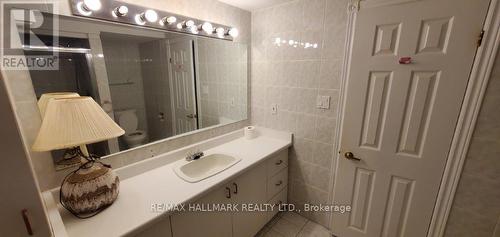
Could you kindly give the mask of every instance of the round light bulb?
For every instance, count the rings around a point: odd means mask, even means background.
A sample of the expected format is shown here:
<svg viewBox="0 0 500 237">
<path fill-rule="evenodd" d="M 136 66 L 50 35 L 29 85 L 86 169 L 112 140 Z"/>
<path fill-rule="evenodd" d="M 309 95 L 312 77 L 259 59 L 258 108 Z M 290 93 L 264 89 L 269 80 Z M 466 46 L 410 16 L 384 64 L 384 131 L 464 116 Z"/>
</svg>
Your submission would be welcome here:
<svg viewBox="0 0 500 237">
<path fill-rule="evenodd" d="M 178 19 L 174 16 L 171 16 L 167 18 L 166 21 L 168 24 L 172 24 L 176 22 L 177 20 Z"/>
<path fill-rule="evenodd" d="M 214 30 L 214 29 L 211 23 L 207 22 L 206 22 L 204 23 L 203 23 L 201 28 L 202 28 L 203 31 L 207 34 L 212 34 Z"/>
<path fill-rule="evenodd" d="M 169 25 L 173 24 L 177 21 L 176 17 L 172 16 L 168 17 L 163 17 L 160 22 L 160 25 Z"/>
<path fill-rule="evenodd" d="M 84 16 L 89 16 L 93 13 L 88 8 L 84 6 L 84 2 L 78 2 L 76 6 L 77 9 L 80 14 Z"/>
<path fill-rule="evenodd" d="M 83 1 L 84 5 L 83 7 L 87 9 L 92 11 L 96 11 L 101 9 L 102 5 L 100 1 L 101 0 L 85 0 Z"/>
<path fill-rule="evenodd" d="M 225 29 L 222 27 L 217 27 L 215 31 L 216 31 L 216 33 L 219 38 L 223 38 L 225 33 Z"/>
<path fill-rule="evenodd" d="M 146 10 L 144 13 L 144 18 L 149 22 L 156 22 L 158 19 L 158 13 L 157 15 L 156 11 L 152 10 Z"/>
<path fill-rule="evenodd" d="M 137 14 L 134 19 L 135 19 L 135 22 L 139 25 L 145 25 L 146 21 L 143 19 L 143 17 L 144 19 L 143 14 Z"/>
<path fill-rule="evenodd" d="M 235 38 L 239 35 L 239 31 L 235 28 L 231 28 L 228 33 L 231 37 Z"/>
<path fill-rule="evenodd" d="M 119 6 L 114 9 L 113 14 L 114 16 L 118 16 L 121 17 L 127 15 L 128 11 L 128 7 L 126 6 Z"/>
<path fill-rule="evenodd" d="M 183 27 L 182 23 L 178 23 L 176 26 L 177 29 L 181 30 Z"/>
<path fill-rule="evenodd" d="M 189 20 L 185 22 L 185 26 L 188 28 L 190 28 L 195 25 L 195 22 L 193 20 Z"/>
<path fill-rule="evenodd" d="M 199 28 L 194 25 L 193 25 L 189 27 L 190 32 L 194 34 L 198 34 L 199 33 L 198 29 Z"/>
</svg>

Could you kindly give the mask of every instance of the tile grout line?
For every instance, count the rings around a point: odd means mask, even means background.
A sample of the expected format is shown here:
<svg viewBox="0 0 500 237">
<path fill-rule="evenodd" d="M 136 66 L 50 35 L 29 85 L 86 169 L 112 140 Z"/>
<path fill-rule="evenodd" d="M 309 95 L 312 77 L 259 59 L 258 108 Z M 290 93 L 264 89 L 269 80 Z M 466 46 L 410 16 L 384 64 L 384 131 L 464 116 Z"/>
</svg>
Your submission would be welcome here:
<svg viewBox="0 0 500 237">
<path fill-rule="evenodd" d="M 297 237 L 297 235 L 298 237 L 301 232 L 310 221 L 310 220 L 307 219 L 307 220 L 298 232 L 295 236 Z"/>
</svg>

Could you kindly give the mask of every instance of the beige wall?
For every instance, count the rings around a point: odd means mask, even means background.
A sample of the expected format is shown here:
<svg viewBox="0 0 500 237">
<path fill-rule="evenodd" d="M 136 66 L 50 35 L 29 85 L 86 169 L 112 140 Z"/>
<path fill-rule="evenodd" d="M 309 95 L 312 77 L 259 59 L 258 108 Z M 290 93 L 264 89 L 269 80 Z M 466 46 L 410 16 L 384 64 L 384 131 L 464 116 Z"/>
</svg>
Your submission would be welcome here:
<svg viewBox="0 0 500 237">
<path fill-rule="evenodd" d="M 154 1 L 148 0 L 136 1 L 128 0 L 128 2 L 148 6 L 154 8 L 173 12 L 196 18 L 236 27 L 240 30 L 240 35 L 237 39 L 236 42 L 250 43 L 251 19 L 251 13 L 222 3 L 214 0 L 158 0 Z M 41 123 L 41 119 L 36 104 L 36 100 L 30 78 L 28 72 L 9 71 L 4 72 L 8 88 L 11 91 L 16 114 L 17 114 L 22 132 L 25 145 L 29 149 L 33 143 Z M 175 149 L 215 136 L 240 128 L 248 124 L 248 120 L 240 122 L 173 139 L 142 148 L 114 155 L 105 161 L 111 163 L 114 168 L 120 167 L 126 165 Z M 56 172 L 54 168 L 52 158 L 50 154 L 46 152 L 42 153 L 31 152 L 30 155 L 41 189 L 45 190 L 59 186 L 62 178 L 70 171 Z M 59 14 L 66 15 L 71 15 L 68 0 L 60 0 L 58 3 Z M 102 70 L 97 64 L 96 70 Z"/>
<path fill-rule="evenodd" d="M 333 182 L 334 145 L 336 141 L 335 132 L 337 127 L 338 101 L 339 96 L 341 67 L 343 57 L 347 16 L 347 0 L 297 0 L 260 10 L 252 13 L 252 74 L 251 87 L 252 123 L 276 129 L 292 131 L 295 135 L 293 148 L 290 159 L 289 184 L 289 201 L 297 205 L 306 203 L 319 204 L 327 204 L 332 192 L 330 183 Z M 325 226 L 329 226 L 329 214 L 324 212 L 308 213 L 301 212 L 307 217 Z M 318 95 L 331 95 L 331 108 L 327 110 L 316 109 L 316 99 Z M 304 48 L 300 43 L 309 43 L 318 44 L 318 48 Z M 278 112 L 275 116 L 271 112 L 272 104 L 278 104 Z M 299 45 L 295 47 L 288 45 L 289 40 L 298 41 Z M 276 44 L 276 38 L 280 38 L 284 43 Z"/>
<path fill-rule="evenodd" d="M 495 63 L 478 119 L 459 184 L 449 218 L 445 234 L 446 237 L 500 237 L 500 231 L 500 119 L 500 54 L 498 54 Z"/>
</svg>

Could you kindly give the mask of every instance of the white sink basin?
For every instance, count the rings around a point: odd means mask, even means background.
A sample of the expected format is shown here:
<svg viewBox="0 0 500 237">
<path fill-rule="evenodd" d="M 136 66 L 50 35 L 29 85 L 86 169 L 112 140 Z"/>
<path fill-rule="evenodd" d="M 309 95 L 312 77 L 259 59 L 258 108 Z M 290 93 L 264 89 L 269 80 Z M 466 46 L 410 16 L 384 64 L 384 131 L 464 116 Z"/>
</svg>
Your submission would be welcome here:
<svg viewBox="0 0 500 237">
<path fill-rule="evenodd" d="M 229 168 L 239 162 L 242 158 L 236 158 L 228 155 L 220 154 L 211 154 L 201 157 L 200 159 L 191 161 L 185 161 L 181 164 L 175 167 L 174 168 L 174 172 L 181 178 L 188 182 L 195 183 L 212 176 L 225 170 Z"/>
</svg>

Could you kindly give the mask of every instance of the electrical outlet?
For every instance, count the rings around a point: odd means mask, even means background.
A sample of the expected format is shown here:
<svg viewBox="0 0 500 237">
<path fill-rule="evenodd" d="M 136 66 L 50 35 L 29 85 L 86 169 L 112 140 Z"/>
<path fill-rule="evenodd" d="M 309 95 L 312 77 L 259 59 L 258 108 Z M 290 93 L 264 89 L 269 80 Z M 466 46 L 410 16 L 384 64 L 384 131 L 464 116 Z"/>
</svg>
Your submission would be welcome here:
<svg viewBox="0 0 500 237">
<path fill-rule="evenodd" d="M 318 95 L 317 97 L 316 106 L 317 108 L 322 109 L 330 109 L 330 96 L 324 96 Z"/>
<path fill-rule="evenodd" d="M 272 104 L 271 107 L 271 114 L 276 115 L 278 112 L 278 105 L 276 104 Z"/>
</svg>

